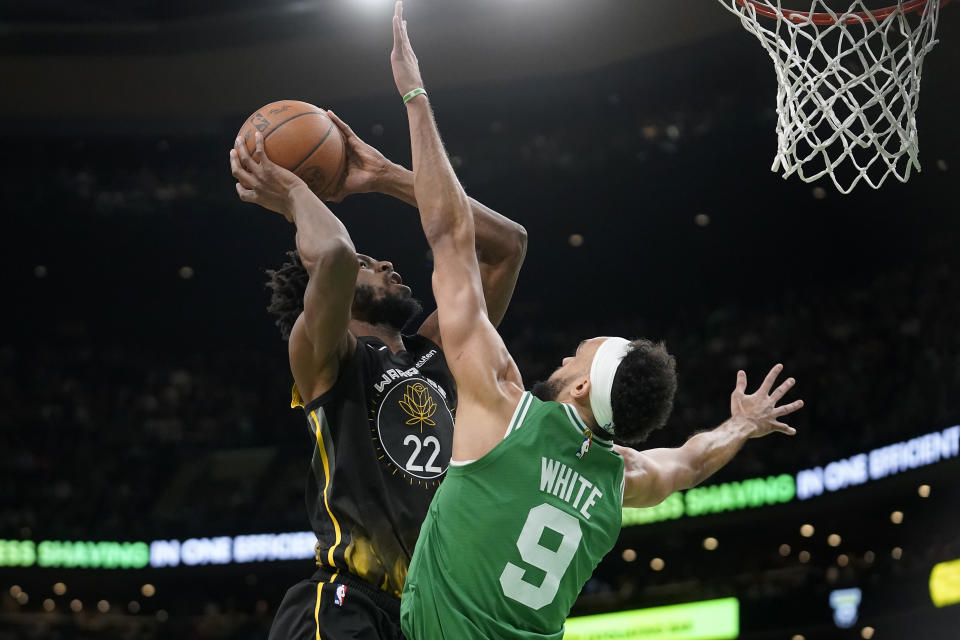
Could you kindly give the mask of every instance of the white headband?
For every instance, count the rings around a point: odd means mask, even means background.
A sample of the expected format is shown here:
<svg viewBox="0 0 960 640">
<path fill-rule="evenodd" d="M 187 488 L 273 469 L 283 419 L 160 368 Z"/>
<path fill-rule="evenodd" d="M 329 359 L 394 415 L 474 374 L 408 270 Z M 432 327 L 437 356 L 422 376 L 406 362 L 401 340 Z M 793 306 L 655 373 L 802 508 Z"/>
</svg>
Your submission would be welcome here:
<svg viewBox="0 0 960 640">
<path fill-rule="evenodd" d="M 622 338 L 614 337 L 606 339 L 597 350 L 592 362 L 590 370 L 590 390 L 589 395 L 592 412 L 599 426 L 610 433 L 615 432 L 612 417 L 611 393 L 614 380 L 618 367 L 629 350 L 630 341 Z"/>
</svg>

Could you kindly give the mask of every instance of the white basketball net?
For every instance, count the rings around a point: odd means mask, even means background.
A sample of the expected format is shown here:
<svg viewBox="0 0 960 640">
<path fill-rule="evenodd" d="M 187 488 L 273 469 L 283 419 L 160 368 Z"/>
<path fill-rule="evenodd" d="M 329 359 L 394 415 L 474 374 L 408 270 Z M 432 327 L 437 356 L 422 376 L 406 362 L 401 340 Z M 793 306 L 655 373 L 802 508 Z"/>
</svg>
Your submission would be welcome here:
<svg viewBox="0 0 960 640">
<path fill-rule="evenodd" d="M 935 34 L 940 9 L 948 0 L 930 0 L 914 14 L 903 12 L 904 0 L 899 1 L 898 10 L 879 20 L 860 0 L 856 0 L 844 13 L 829 9 L 825 0 L 811 0 L 809 10 L 820 21 L 829 16 L 830 24 L 816 24 L 813 17 L 780 8 L 780 0 L 719 0 L 729 10 L 739 16 L 744 27 L 758 38 L 773 60 L 778 78 L 777 123 L 778 148 L 772 171 L 781 171 L 785 179 L 794 173 L 808 183 L 829 175 L 841 193 L 849 193 L 861 180 L 878 189 L 890 174 L 905 183 L 913 169 L 920 170 L 916 120 L 923 59 L 936 43 Z M 765 9 L 775 12 L 775 18 L 757 14 Z"/>
</svg>

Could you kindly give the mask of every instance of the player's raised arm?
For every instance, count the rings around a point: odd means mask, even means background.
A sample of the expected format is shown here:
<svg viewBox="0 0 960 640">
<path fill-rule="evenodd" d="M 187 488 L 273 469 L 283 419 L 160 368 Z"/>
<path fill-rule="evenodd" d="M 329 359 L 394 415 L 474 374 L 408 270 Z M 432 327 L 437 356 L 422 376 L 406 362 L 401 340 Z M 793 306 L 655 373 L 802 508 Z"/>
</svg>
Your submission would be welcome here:
<svg viewBox="0 0 960 640">
<path fill-rule="evenodd" d="M 393 22 L 394 44 L 391 58 L 395 82 L 406 103 L 411 135 L 415 188 L 423 229 L 434 256 L 433 287 L 438 306 L 439 326 L 447 362 L 456 380 L 461 401 L 458 413 L 458 424 L 470 424 L 471 434 L 461 435 L 461 428 L 455 432 L 454 459 L 477 458 L 491 448 L 489 435 L 498 430 L 502 438 L 502 424 L 499 413 L 509 405 L 510 412 L 523 391 L 519 372 L 487 315 L 475 246 L 475 225 L 469 201 L 452 168 L 443 147 L 429 102 L 423 90 L 418 61 L 410 45 L 402 15 L 402 3 L 398 2 Z M 494 420 L 485 421 L 471 414 L 478 410 L 497 413 Z M 490 434 L 475 432 L 485 425 L 492 430 Z"/>
<path fill-rule="evenodd" d="M 475 227 L 476 247 L 485 302 L 491 323 L 497 326 L 505 315 L 526 253 L 527 235 L 524 227 L 468 196 Z M 418 207 L 413 172 L 389 160 L 378 150 L 364 141 L 331 110 L 326 113 L 340 129 L 347 147 L 347 168 L 340 186 L 328 199 L 338 201 L 352 194 L 374 192 L 390 195 L 414 207 Z M 441 343 L 436 311 L 425 320 L 418 332 L 436 342 Z"/>
<path fill-rule="evenodd" d="M 307 400 L 317 397 L 330 388 L 337 377 L 340 359 L 355 345 L 355 339 L 347 330 L 358 270 L 358 259 L 353 243 L 345 227 L 299 177 L 270 161 L 264 150 L 262 133 L 256 132 L 256 150 L 251 157 L 242 141 L 238 138 L 230 155 L 232 173 L 239 182 L 236 187 L 241 200 L 253 202 L 282 215 L 296 226 L 296 246 L 301 260 L 310 277 L 304 295 L 304 310 L 294 325 L 289 340 L 291 368 L 301 393 Z"/>
<path fill-rule="evenodd" d="M 472 198 L 468 197 L 474 222 L 476 240 L 475 245 L 479 266 L 481 283 L 488 317 L 491 324 L 495 327 L 501 323 L 511 300 L 526 253 L 527 237 L 525 228 Z M 424 322 L 418 332 L 424 336 L 440 338 L 438 314 L 435 310 Z"/>
<path fill-rule="evenodd" d="M 783 367 L 778 364 L 770 371 L 757 391 L 749 395 L 745 393 L 747 381 L 745 371 L 738 372 L 736 387 L 731 396 L 731 418 L 715 429 L 695 435 L 680 448 L 639 451 L 625 447 L 615 447 L 625 460 L 624 507 L 649 507 L 658 504 L 675 491 L 689 489 L 701 483 L 729 462 L 750 438 L 758 438 L 777 432 L 793 436 L 797 431 L 779 420 L 803 407 L 803 400 L 798 400 L 782 406 L 776 405 L 794 385 L 796 381 L 791 377 L 771 391 Z"/>
</svg>

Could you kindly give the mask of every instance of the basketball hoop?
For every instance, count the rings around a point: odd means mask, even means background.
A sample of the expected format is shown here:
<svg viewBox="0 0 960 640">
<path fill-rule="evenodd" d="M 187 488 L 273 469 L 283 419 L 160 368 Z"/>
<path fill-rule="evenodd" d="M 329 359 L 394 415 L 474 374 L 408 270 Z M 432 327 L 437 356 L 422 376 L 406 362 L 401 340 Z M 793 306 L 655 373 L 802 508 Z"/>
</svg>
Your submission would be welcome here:
<svg viewBox="0 0 960 640">
<path fill-rule="evenodd" d="M 809 12 L 783 9 L 780 0 L 720 0 L 724 7 L 739 16 L 744 27 L 758 38 L 774 62 L 779 87 L 777 97 L 777 155 L 771 170 L 781 172 L 784 179 L 794 174 L 809 183 L 828 175 L 841 193 L 849 193 L 862 180 L 876 189 L 891 175 L 905 183 L 913 169 L 920 170 L 916 117 L 924 56 L 936 45 L 936 30 L 940 9 L 951 0 L 901 0 L 895 5 L 881 9 L 867 9 L 864 0 L 854 0 L 846 11 L 838 12 L 827 6 L 827 0 L 810 0 Z"/>
</svg>

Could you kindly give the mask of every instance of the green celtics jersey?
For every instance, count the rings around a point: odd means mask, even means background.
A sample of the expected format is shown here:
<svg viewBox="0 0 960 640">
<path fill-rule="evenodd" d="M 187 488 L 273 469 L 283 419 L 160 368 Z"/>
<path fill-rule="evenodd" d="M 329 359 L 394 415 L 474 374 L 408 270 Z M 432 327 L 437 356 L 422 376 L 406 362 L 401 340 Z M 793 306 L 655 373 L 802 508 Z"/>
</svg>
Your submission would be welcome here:
<svg viewBox="0 0 960 640">
<path fill-rule="evenodd" d="M 460 464 L 451 461 L 446 478 L 433 498 L 410 565 L 402 597 L 402 629 L 408 640 L 466 640 L 561 639 L 564 622 L 579 592 L 605 554 L 612 548 L 620 532 L 623 485 L 623 459 L 612 450 L 612 442 L 592 436 L 572 405 L 540 401 L 525 392 L 500 444 L 479 460 Z"/>
</svg>

